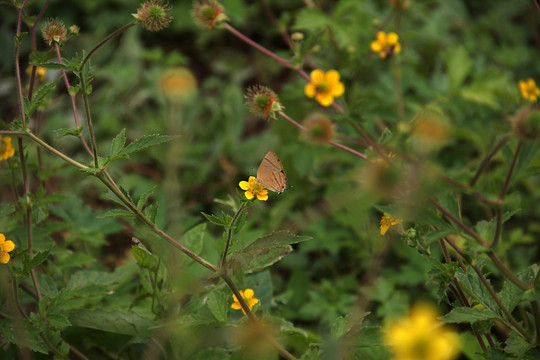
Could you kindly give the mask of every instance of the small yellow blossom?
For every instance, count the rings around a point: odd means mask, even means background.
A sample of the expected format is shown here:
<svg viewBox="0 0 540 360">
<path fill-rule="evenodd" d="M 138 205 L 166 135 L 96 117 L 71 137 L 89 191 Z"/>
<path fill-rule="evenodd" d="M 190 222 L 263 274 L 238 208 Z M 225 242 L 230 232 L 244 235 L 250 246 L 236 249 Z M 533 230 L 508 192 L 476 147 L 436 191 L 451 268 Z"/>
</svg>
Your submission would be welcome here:
<svg viewBox="0 0 540 360">
<path fill-rule="evenodd" d="M 411 310 L 409 316 L 388 324 L 385 328 L 384 340 L 387 345 L 389 345 L 394 355 L 393 359 L 400 360 L 420 359 L 425 360 L 449 360 L 454 359 L 459 355 L 460 349 L 459 335 L 437 319 L 438 314 L 435 308 L 428 304 L 417 304 Z"/>
<path fill-rule="evenodd" d="M 327 107 L 333 103 L 335 97 L 343 96 L 345 89 L 344 84 L 340 82 L 340 75 L 338 71 L 334 70 L 330 70 L 325 73 L 320 68 L 312 71 L 310 75 L 311 81 L 310 83 L 306 84 L 304 89 L 305 95 L 311 98 L 315 97 L 316 101 L 321 105 Z"/>
<path fill-rule="evenodd" d="M 10 259 L 10 255 L 7 253 L 12 251 L 15 247 L 14 243 L 10 240 L 6 240 L 5 235 L 1 233 L 0 234 L 0 263 L 4 264 L 8 263 Z"/>
<path fill-rule="evenodd" d="M 250 176 L 248 181 L 241 181 L 239 184 L 240 188 L 245 191 L 245 196 L 249 201 L 255 197 L 257 197 L 258 200 L 265 201 L 268 199 L 268 191 L 261 184 L 257 182 L 256 178 L 254 176 Z"/>
<path fill-rule="evenodd" d="M 4 137 L 0 135 L 0 161 L 5 160 L 6 160 L 14 155 L 15 151 L 15 150 L 12 145 L 11 141 L 12 141 L 11 137 L 7 136 L 4 136 Z"/>
<path fill-rule="evenodd" d="M 46 78 L 45 77 L 47 70 L 48 69 L 38 66 L 36 68 L 36 74 L 38 77 L 40 81 L 42 81 Z M 28 66 L 26 70 L 26 74 L 30 75 L 32 72 L 32 70 L 33 66 L 31 65 L 29 66 Z"/>
<path fill-rule="evenodd" d="M 382 31 L 378 31 L 376 36 L 376 40 L 371 43 L 370 48 L 373 52 L 379 53 L 380 58 L 385 59 L 401 52 L 401 46 L 399 43 L 399 37 L 395 32 L 386 33 Z"/>
<path fill-rule="evenodd" d="M 389 230 L 390 226 L 393 226 L 398 224 L 402 222 L 403 220 L 396 218 L 394 218 L 388 214 L 385 213 L 381 218 L 380 223 L 380 234 L 383 235 Z"/>
<path fill-rule="evenodd" d="M 526 80 L 519 81 L 519 87 L 522 97 L 527 100 L 531 102 L 536 102 L 538 98 L 540 95 L 540 90 L 536 85 L 535 81 L 531 78 L 530 78 Z"/>
<path fill-rule="evenodd" d="M 240 294 L 246 303 L 249 309 L 252 310 L 253 306 L 259 302 L 259 299 L 255 298 L 254 295 L 254 291 L 249 288 L 244 290 L 239 290 Z M 233 293 L 233 298 L 234 302 L 230 307 L 236 310 L 241 310 L 245 315 L 245 312 L 237 298 Z"/>
</svg>

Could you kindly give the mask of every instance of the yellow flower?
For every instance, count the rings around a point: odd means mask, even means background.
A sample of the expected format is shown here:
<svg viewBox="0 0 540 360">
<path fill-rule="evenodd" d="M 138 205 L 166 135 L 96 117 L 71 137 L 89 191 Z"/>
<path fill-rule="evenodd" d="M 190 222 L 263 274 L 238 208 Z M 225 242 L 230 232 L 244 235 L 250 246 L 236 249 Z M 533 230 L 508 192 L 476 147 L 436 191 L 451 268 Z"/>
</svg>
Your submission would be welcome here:
<svg viewBox="0 0 540 360">
<path fill-rule="evenodd" d="M 46 78 L 45 77 L 47 70 L 48 69 L 38 66 L 36 68 L 36 73 L 40 81 L 42 81 Z M 32 72 L 32 70 L 33 66 L 31 65 L 29 66 L 28 66 L 26 70 L 26 74 L 30 75 Z"/>
<path fill-rule="evenodd" d="M 526 80 L 519 81 L 519 87 L 522 97 L 527 100 L 531 102 L 536 102 L 538 97 L 540 96 L 540 90 L 536 85 L 535 81 L 531 78 L 530 78 Z"/>
<path fill-rule="evenodd" d="M 265 201 L 268 199 L 268 191 L 260 184 L 259 184 L 254 176 L 250 176 L 248 181 L 241 181 L 239 184 L 240 188 L 245 191 L 245 196 L 249 201 L 255 197 L 257 197 L 258 200 Z"/>
<path fill-rule="evenodd" d="M 435 308 L 428 304 L 417 304 L 411 310 L 409 316 L 390 323 L 385 327 L 384 342 L 391 347 L 395 360 L 408 360 L 412 359 L 433 360 L 450 360 L 455 358 L 459 355 L 460 349 L 459 335 L 450 329 L 437 319 L 438 314 Z"/>
<path fill-rule="evenodd" d="M 0 161 L 5 160 L 6 160 L 14 155 L 15 151 L 15 150 L 12 146 L 11 142 L 12 138 L 8 136 L 2 137 L 0 134 Z"/>
<path fill-rule="evenodd" d="M 401 49 L 401 45 L 399 43 L 399 37 L 396 33 L 392 32 L 387 34 L 383 31 L 379 31 L 376 36 L 376 40 L 371 43 L 370 48 L 373 52 L 379 53 L 380 58 L 384 59 L 396 54 L 400 53 Z"/>
<path fill-rule="evenodd" d="M 252 310 L 253 306 L 259 302 L 259 299 L 255 298 L 254 295 L 254 291 L 249 288 L 244 290 L 239 290 L 240 294 L 246 303 L 249 309 Z M 245 315 L 245 310 L 241 307 L 240 303 L 235 295 L 233 293 L 233 298 L 234 302 L 230 307 L 236 310 L 241 310 Z"/>
<path fill-rule="evenodd" d="M 188 68 L 181 67 L 177 67 L 166 70 L 160 77 L 160 85 L 162 92 L 167 100 L 175 104 L 185 104 L 191 102 L 197 91 L 197 83 L 195 78 Z"/>
<path fill-rule="evenodd" d="M 315 97 L 316 101 L 321 105 L 327 107 L 331 105 L 336 97 L 342 96 L 345 90 L 344 84 L 340 82 L 340 75 L 338 71 L 334 70 L 330 70 L 326 73 L 321 70 L 317 69 L 312 71 L 310 75 L 311 81 L 310 83 L 306 84 L 304 91 L 305 95 L 311 98 Z"/>
<path fill-rule="evenodd" d="M 381 218 L 380 223 L 380 234 L 383 235 L 389 230 L 390 226 L 393 226 L 398 224 L 402 222 L 403 220 L 396 218 L 391 217 L 390 215 L 385 213 Z"/>
<path fill-rule="evenodd" d="M 14 243 L 10 240 L 6 240 L 5 235 L 1 233 L 0 234 L 0 263 L 4 264 L 8 263 L 10 259 L 10 255 L 7 253 L 12 251 L 15 247 Z"/>
</svg>

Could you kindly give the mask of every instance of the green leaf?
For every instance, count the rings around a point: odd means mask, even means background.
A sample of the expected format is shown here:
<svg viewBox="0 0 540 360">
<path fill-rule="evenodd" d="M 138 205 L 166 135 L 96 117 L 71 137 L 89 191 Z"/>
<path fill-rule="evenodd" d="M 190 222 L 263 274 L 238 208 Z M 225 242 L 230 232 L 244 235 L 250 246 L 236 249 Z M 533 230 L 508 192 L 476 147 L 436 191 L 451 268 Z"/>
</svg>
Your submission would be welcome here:
<svg viewBox="0 0 540 360">
<path fill-rule="evenodd" d="M 490 320 L 497 319 L 499 316 L 488 309 L 473 308 L 463 307 L 457 307 L 447 314 L 441 317 L 442 320 L 448 323 L 474 323 L 480 321 Z"/>
<path fill-rule="evenodd" d="M 108 211 L 104 214 L 97 217 L 100 218 L 114 218 L 121 217 L 130 218 L 134 218 L 135 216 L 131 211 L 123 209 L 113 209 Z"/>
<path fill-rule="evenodd" d="M 87 175 L 95 175 L 101 171 L 101 169 L 93 167 L 89 167 L 81 169 L 78 170 Z"/>
<path fill-rule="evenodd" d="M 512 331 L 509 337 L 506 341 L 506 346 L 504 349 L 505 353 L 518 357 L 520 359 L 524 359 L 524 355 L 527 351 L 533 347 L 533 345 L 529 343 L 516 331 Z"/>
<path fill-rule="evenodd" d="M 55 87 L 55 82 L 48 82 L 39 87 L 38 91 L 32 99 L 30 106 L 26 110 L 26 119 L 29 119 L 31 116 L 39 107 L 44 101 L 46 97 Z"/>
<path fill-rule="evenodd" d="M 25 319 L 20 319 L 22 327 L 15 330 L 13 326 L 15 322 L 12 320 L 4 319 L 0 319 L 0 333 L 5 340 L 20 347 L 28 347 L 33 351 L 45 354 L 49 354 L 49 350 L 41 338 L 39 332 L 39 328 L 38 328 Z M 24 333 L 24 337 L 20 335 Z"/>
<path fill-rule="evenodd" d="M 139 198 L 137 204 L 137 208 L 139 209 L 143 209 L 143 208 L 146 203 L 148 199 L 153 193 L 155 190 L 157 186 L 153 186 L 155 187 L 152 187 L 143 193 Z"/>
<path fill-rule="evenodd" d="M 154 327 L 158 325 L 150 319 L 140 316 L 133 312 L 111 311 L 95 309 L 80 309 L 73 312 L 69 315 L 69 319 L 74 326 L 94 329 L 106 332 L 135 336 L 141 336 L 146 337 L 150 336 Z"/>
<path fill-rule="evenodd" d="M 2 217 L 13 213 L 16 209 L 14 205 L 10 203 L 6 202 L 1 202 L 0 205 L 0 217 Z"/>
<path fill-rule="evenodd" d="M 457 93 L 463 82 L 467 76 L 469 74 L 473 64 L 471 59 L 467 51 L 464 46 L 460 46 L 455 48 L 449 49 L 445 54 L 445 59 L 447 64 L 449 81 L 450 81 L 450 88 L 453 93 Z"/>
<path fill-rule="evenodd" d="M 144 150 L 150 147 L 170 141 L 172 138 L 171 136 L 155 134 L 147 135 L 140 138 L 127 145 L 117 156 L 127 157 L 132 154 L 136 152 Z"/>
<path fill-rule="evenodd" d="M 22 41 L 27 34 L 28 36 L 28 32 L 20 32 L 17 36 L 16 35 L 14 39 L 15 41 L 15 46 L 18 47 L 19 47 Z"/>
<path fill-rule="evenodd" d="M 472 266 L 468 266 L 465 273 L 461 268 L 456 272 L 456 277 L 461 284 L 463 289 L 467 293 L 475 299 L 487 309 L 491 310 L 501 320 L 506 321 L 500 313 L 500 309 L 489 292 L 486 287 L 481 281 L 478 276 L 474 271 Z M 489 283 L 488 279 L 485 280 Z"/>
<path fill-rule="evenodd" d="M 124 127 L 117 136 L 113 138 L 110 148 L 109 156 L 112 158 L 119 154 L 120 152 L 124 147 L 126 140 L 126 135 L 125 137 L 126 130 Z"/>
<path fill-rule="evenodd" d="M 206 303 L 209 309 L 216 319 L 221 322 L 226 322 L 227 318 L 228 310 L 229 305 L 228 302 L 229 297 L 222 291 L 212 291 L 208 296 Z"/>
<path fill-rule="evenodd" d="M 32 63 L 32 65 L 39 66 L 47 69 L 56 70 L 64 70 L 69 69 L 69 65 L 65 64 L 61 64 L 56 62 L 42 62 L 38 63 Z"/>
<path fill-rule="evenodd" d="M 131 251 L 139 266 L 151 270 L 156 270 L 159 263 L 156 257 L 146 249 L 135 245 L 131 246 Z"/>
<path fill-rule="evenodd" d="M 35 253 L 33 257 L 29 259 L 29 255 L 25 255 L 24 261 L 23 262 L 23 274 L 28 274 L 31 270 L 35 268 L 46 260 L 50 252 L 48 249 L 47 251 L 39 252 Z"/>
<path fill-rule="evenodd" d="M 56 138 L 61 138 L 67 136 L 75 136 L 77 137 L 81 135 L 83 128 L 82 126 L 79 127 L 74 129 L 68 128 L 62 128 L 54 130 L 54 131 Z"/>
<path fill-rule="evenodd" d="M 230 261 L 234 266 L 235 261 L 242 269 L 246 273 L 256 272 L 274 264 L 288 254 L 293 251 L 291 244 L 293 244 L 311 239 L 310 237 L 300 236 L 295 235 L 287 231 L 278 231 L 260 238 L 255 241 L 240 251 L 236 252 L 231 256 Z"/>
<path fill-rule="evenodd" d="M 206 235 L 207 229 L 207 223 L 202 223 L 194 227 L 184 234 L 181 240 L 183 245 L 184 245 L 196 254 L 200 254 L 202 252 L 204 245 L 204 239 Z M 187 257 L 183 257 L 186 264 L 194 262 L 194 260 L 186 256 Z"/>
<path fill-rule="evenodd" d="M 207 219 L 207 220 L 213 224 L 220 226 L 225 226 L 225 222 L 220 218 L 212 214 L 207 214 L 203 212 L 200 213 Z"/>
<path fill-rule="evenodd" d="M 159 208 L 159 204 L 157 203 L 153 203 L 155 204 L 148 205 L 145 209 L 144 207 L 143 213 L 149 218 L 151 222 L 155 222 L 155 219 L 157 215 Z"/>
</svg>

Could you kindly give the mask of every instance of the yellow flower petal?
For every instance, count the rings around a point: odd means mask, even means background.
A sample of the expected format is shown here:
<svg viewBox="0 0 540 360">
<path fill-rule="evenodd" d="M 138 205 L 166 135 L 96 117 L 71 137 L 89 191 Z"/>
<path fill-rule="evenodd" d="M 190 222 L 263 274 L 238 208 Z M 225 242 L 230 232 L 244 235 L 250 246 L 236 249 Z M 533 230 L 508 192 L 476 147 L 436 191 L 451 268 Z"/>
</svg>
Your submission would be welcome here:
<svg viewBox="0 0 540 360">
<path fill-rule="evenodd" d="M 10 259 L 10 255 L 9 254 L 4 252 L 0 252 L 0 263 L 5 264 L 7 264 L 8 263 Z"/>
<path fill-rule="evenodd" d="M 310 77 L 312 81 L 312 83 L 315 83 L 315 85 L 320 82 L 324 81 L 325 75 L 323 71 L 319 69 L 315 69 L 317 70 L 313 70 L 310 74 Z"/>
<path fill-rule="evenodd" d="M 385 43 L 386 41 L 387 36 L 385 32 L 381 31 L 378 31 L 376 35 L 376 40 L 381 43 Z"/>
<path fill-rule="evenodd" d="M 231 305 L 231 309 L 232 308 L 236 310 L 241 310 L 242 308 L 239 302 L 235 302 Z"/>
<path fill-rule="evenodd" d="M 397 54 L 401 52 L 401 46 L 398 42 L 397 44 L 395 44 L 393 51 L 394 54 Z"/>
<path fill-rule="evenodd" d="M 313 83 L 309 83 L 305 85 L 304 91 L 305 95 L 311 98 L 312 98 L 315 96 L 316 92 L 316 87 Z"/>
<path fill-rule="evenodd" d="M 382 46 L 380 42 L 376 41 L 373 41 L 370 46 L 370 49 L 374 52 L 378 52 L 382 50 Z"/>
<path fill-rule="evenodd" d="M 386 40 L 388 44 L 393 45 L 397 44 L 399 40 L 399 36 L 395 33 L 393 32 L 389 32 L 391 33 L 388 33 Z"/>
<path fill-rule="evenodd" d="M 254 198 L 254 194 L 250 191 L 245 191 L 245 197 L 249 200 L 253 199 Z"/>
<path fill-rule="evenodd" d="M 259 194 L 257 194 L 257 199 L 261 201 L 267 201 L 269 197 L 267 192 L 265 195 Z"/>
<path fill-rule="evenodd" d="M 329 83 L 338 83 L 340 79 L 340 75 L 338 71 L 334 70 L 329 70 L 326 74 L 326 78 Z"/>
<path fill-rule="evenodd" d="M 249 299 L 253 297 L 254 295 L 254 291 L 251 289 L 249 288 L 245 290 L 244 290 L 243 295 L 241 291 L 241 293 L 244 298 Z"/>
<path fill-rule="evenodd" d="M 246 181 L 242 181 L 239 183 L 239 187 L 243 190 L 248 190 L 249 188 L 249 183 Z"/>
<path fill-rule="evenodd" d="M 6 241 L 2 244 L 1 245 L 3 249 L 3 251 L 7 252 L 11 252 L 15 247 L 15 245 L 11 240 L 7 240 L 9 241 Z"/>
<path fill-rule="evenodd" d="M 2 233 L 0 233 L 0 244 L 2 244 L 5 240 L 6 239 L 4 234 Z"/>
<path fill-rule="evenodd" d="M 332 89 L 331 95 L 335 97 L 338 97 L 344 94 L 345 88 L 343 84 L 344 83 L 338 83 L 333 86 Z"/>
<path fill-rule="evenodd" d="M 316 99 L 319 104 L 326 107 L 330 106 L 333 102 L 333 100 L 334 100 L 332 95 L 327 93 L 319 93 L 318 95 L 317 93 Z"/>
</svg>

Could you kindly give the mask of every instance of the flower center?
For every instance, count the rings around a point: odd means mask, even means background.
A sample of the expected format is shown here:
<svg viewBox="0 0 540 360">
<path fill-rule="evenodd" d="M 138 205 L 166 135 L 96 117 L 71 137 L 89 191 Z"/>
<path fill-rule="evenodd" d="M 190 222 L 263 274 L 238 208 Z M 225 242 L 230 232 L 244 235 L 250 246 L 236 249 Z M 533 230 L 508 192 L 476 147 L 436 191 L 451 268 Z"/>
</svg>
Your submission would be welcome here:
<svg viewBox="0 0 540 360">
<path fill-rule="evenodd" d="M 329 84 L 325 81 L 323 81 L 318 84 L 317 85 L 317 92 L 322 93 L 328 92 L 329 88 Z"/>
</svg>

